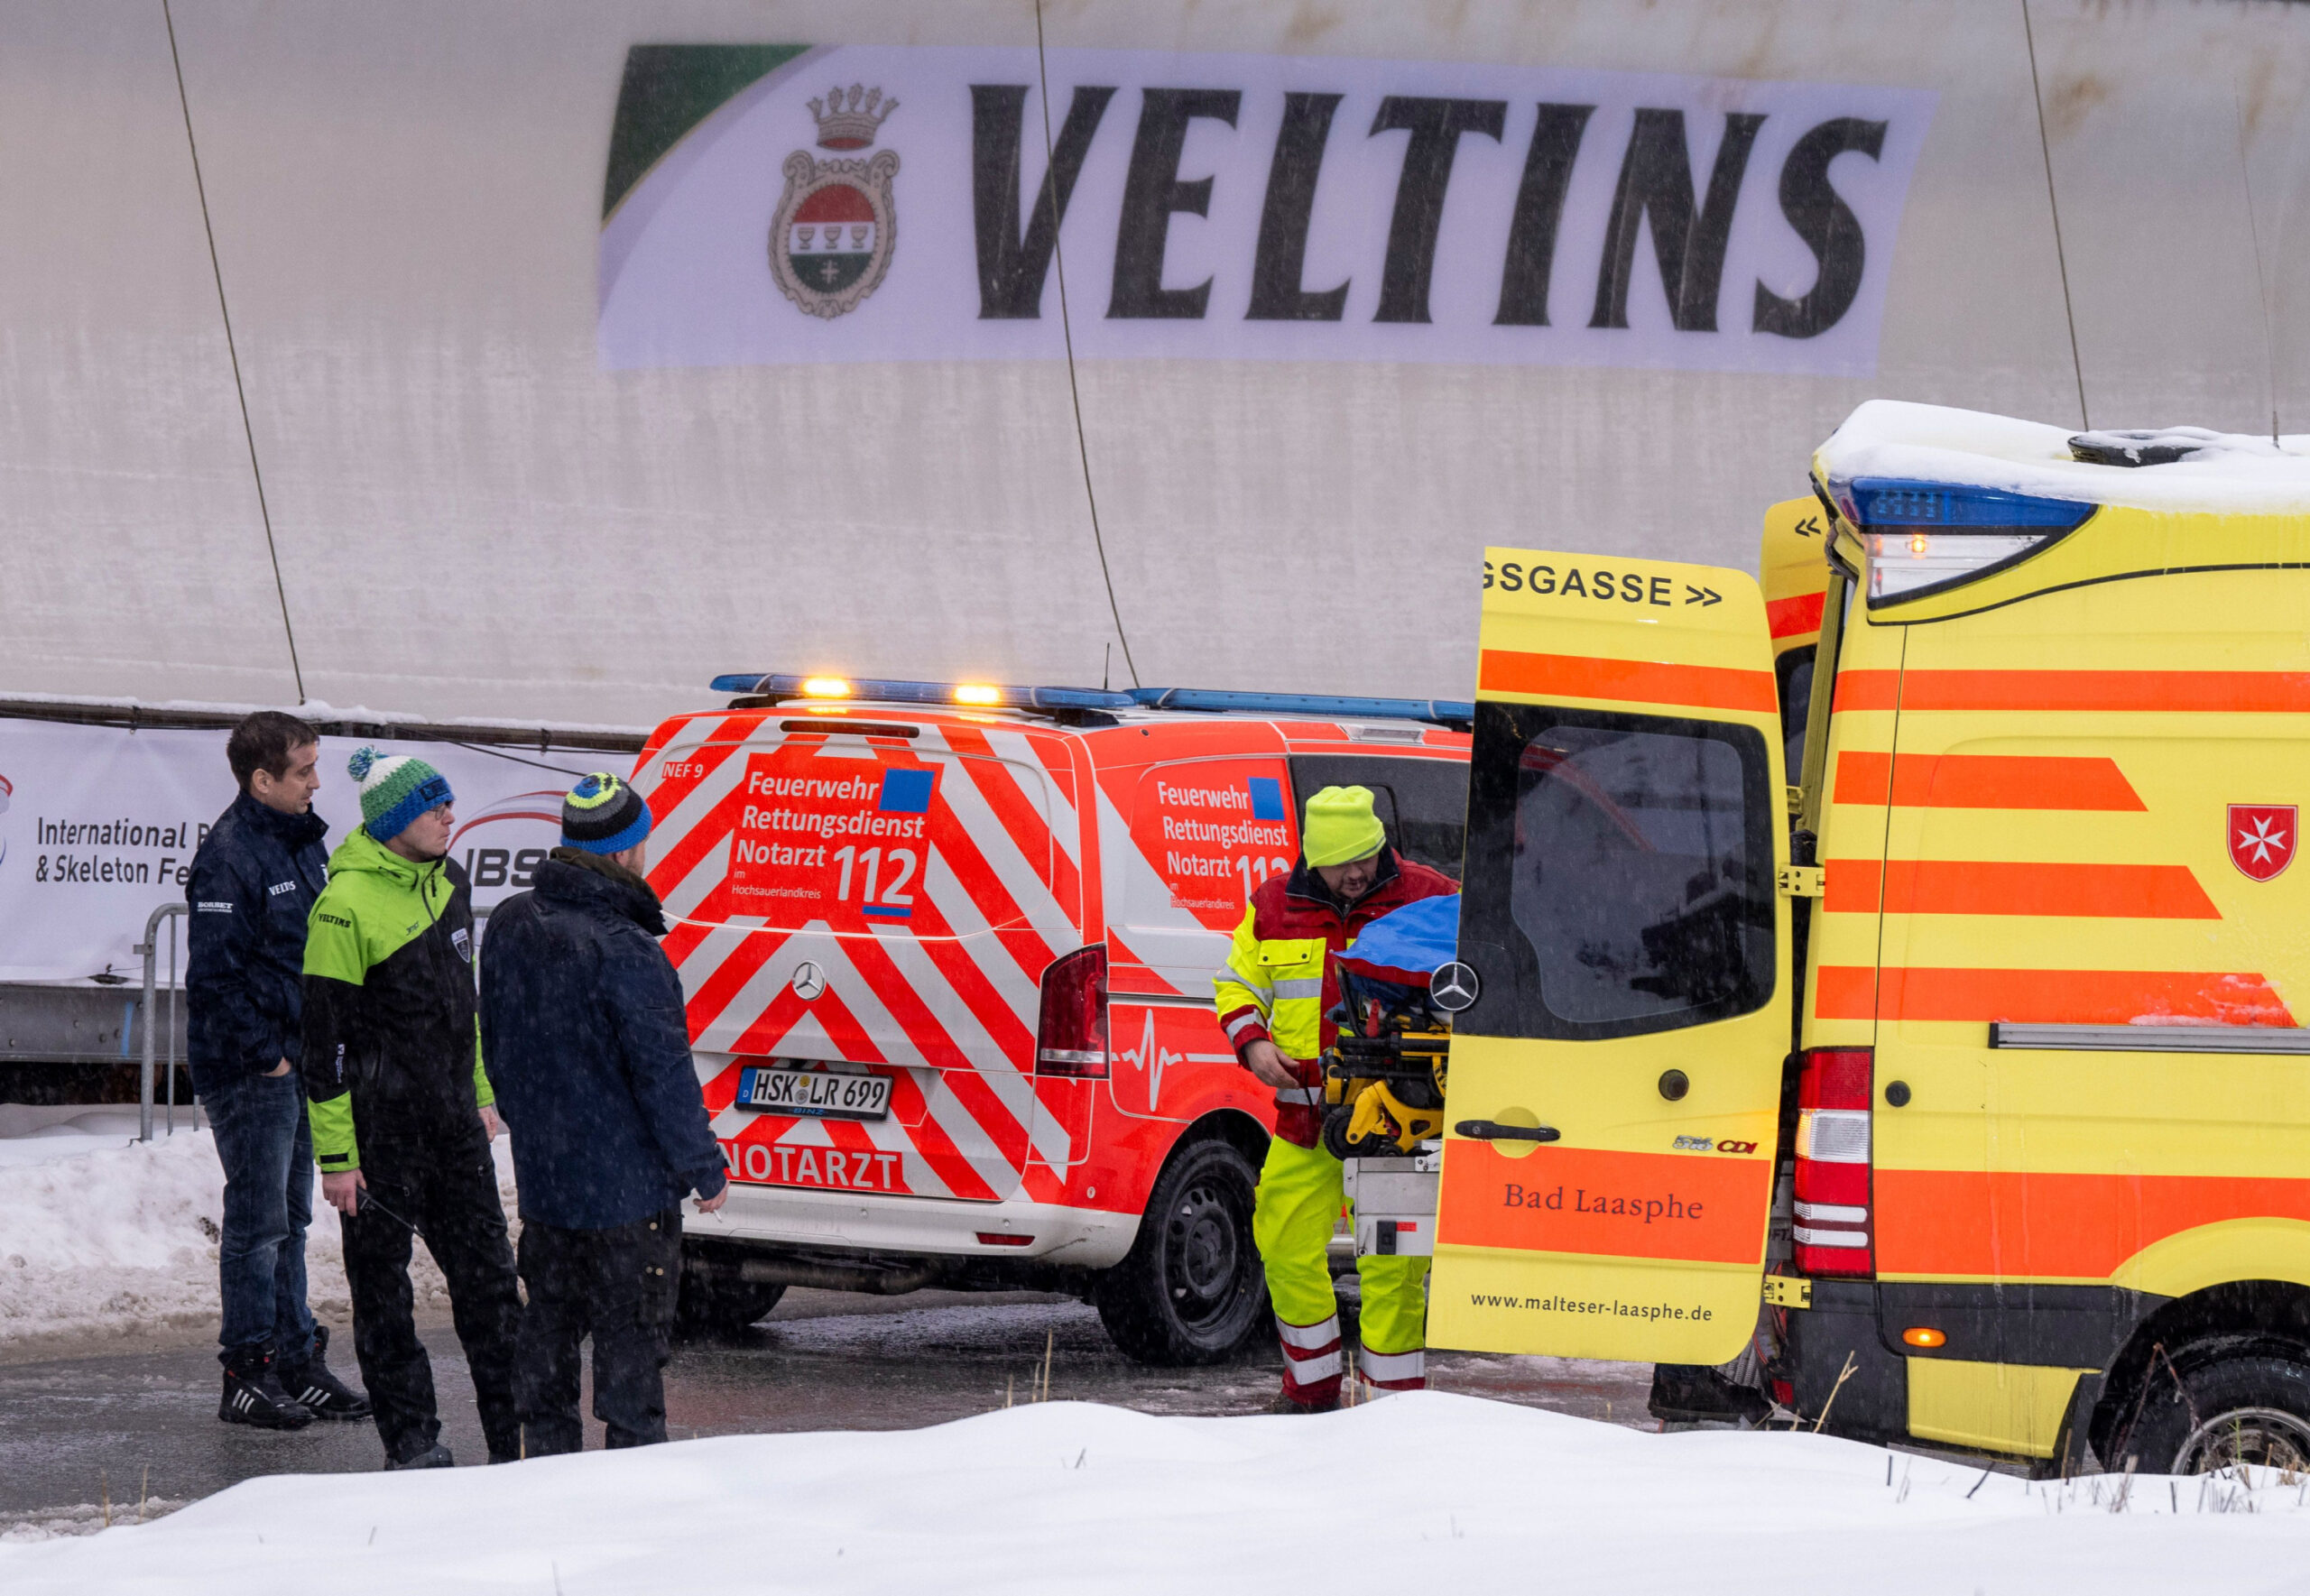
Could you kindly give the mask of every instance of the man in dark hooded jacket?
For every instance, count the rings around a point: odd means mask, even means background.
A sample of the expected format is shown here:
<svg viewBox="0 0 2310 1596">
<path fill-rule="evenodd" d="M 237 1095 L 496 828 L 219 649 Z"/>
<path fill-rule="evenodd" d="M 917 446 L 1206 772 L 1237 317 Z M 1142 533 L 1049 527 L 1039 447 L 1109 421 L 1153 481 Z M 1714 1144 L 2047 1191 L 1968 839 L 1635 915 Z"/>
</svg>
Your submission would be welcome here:
<svg viewBox="0 0 2310 1596">
<path fill-rule="evenodd" d="M 312 1207 L 314 1161 L 298 1063 L 301 1054 L 301 979 L 309 913 L 327 881 L 326 822 L 310 807 L 319 785 L 318 733 L 303 720 L 278 711 L 259 711 L 244 718 L 227 737 L 226 753 L 240 793 L 201 840 L 189 870 L 189 956 L 186 983 L 189 1066 L 226 1177 L 219 1251 L 223 1391 L 217 1416 L 225 1422 L 279 1430 L 300 1429 L 313 1418 L 357 1419 L 369 1416 L 369 1404 L 338 1379 L 327 1364 L 328 1327 L 315 1324 L 308 1305 L 305 1241 Z"/>
<path fill-rule="evenodd" d="M 613 1448 L 666 1439 L 662 1380 L 681 1269 L 681 1200 L 695 1191 L 702 1213 L 718 1209 L 726 1195 L 726 1170 L 694 1074 L 679 981 L 656 940 L 666 932 L 659 899 L 642 878 L 651 816 L 641 798 L 615 776 L 596 773 L 582 779 L 564 801 L 561 845 L 535 869 L 533 890 L 507 899 L 493 913 L 481 964 L 481 1018 L 485 1058 L 512 1141 L 522 1224 L 518 1263 L 529 1296 L 520 1331 L 515 1390 L 527 1456 L 579 1450 L 579 1342 L 592 1333 L 595 1411 Z"/>
</svg>

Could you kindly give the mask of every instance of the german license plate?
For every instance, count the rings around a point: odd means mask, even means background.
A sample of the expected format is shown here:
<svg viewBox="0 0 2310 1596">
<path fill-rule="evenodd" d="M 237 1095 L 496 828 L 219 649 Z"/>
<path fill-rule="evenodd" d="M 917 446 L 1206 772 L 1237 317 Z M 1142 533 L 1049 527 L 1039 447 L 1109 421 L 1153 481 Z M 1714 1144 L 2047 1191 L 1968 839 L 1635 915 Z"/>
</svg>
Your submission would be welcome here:
<svg viewBox="0 0 2310 1596">
<path fill-rule="evenodd" d="M 741 1108 L 806 1117 L 880 1120 L 887 1117 L 892 1086 L 891 1076 L 863 1072 L 780 1065 L 744 1066 L 735 1103 Z"/>
</svg>

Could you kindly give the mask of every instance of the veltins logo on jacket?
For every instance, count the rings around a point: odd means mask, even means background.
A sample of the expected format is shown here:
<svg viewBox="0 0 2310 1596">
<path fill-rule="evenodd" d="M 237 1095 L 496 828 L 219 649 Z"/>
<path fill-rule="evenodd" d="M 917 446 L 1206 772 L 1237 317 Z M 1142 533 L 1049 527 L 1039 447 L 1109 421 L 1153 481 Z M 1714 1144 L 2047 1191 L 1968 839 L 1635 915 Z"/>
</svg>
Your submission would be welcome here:
<svg viewBox="0 0 2310 1596">
<path fill-rule="evenodd" d="M 772 272 L 781 291 L 806 313 L 829 320 L 851 311 L 874 291 L 887 272 L 896 241 L 892 182 L 901 162 L 897 152 L 885 148 L 866 159 L 819 161 L 805 149 L 793 152 L 783 163 L 785 189 L 772 223 L 769 252 Z M 838 88 L 807 104 L 818 126 L 818 145 L 840 152 L 864 149 L 874 142 L 881 124 L 900 104 L 894 97 L 885 101 L 882 90 L 854 84 L 845 94 Z"/>
</svg>

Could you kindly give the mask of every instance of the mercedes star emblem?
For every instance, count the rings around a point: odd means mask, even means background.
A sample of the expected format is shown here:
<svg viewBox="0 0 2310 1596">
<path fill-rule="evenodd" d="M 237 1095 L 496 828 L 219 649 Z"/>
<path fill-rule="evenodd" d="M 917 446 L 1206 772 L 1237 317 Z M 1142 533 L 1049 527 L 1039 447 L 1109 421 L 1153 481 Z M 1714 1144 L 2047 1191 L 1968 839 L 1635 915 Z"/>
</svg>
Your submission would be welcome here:
<svg viewBox="0 0 2310 1596">
<path fill-rule="evenodd" d="M 798 966 L 793 976 L 791 985 L 797 995 L 806 1001 L 814 1000 L 825 991 L 827 983 L 823 973 L 815 963 L 805 961 Z"/>
<path fill-rule="evenodd" d="M 1439 965 L 1432 974 L 1429 988 L 1430 1000 L 1437 1009 L 1455 1013 L 1466 1009 L 1476 1001 L 1480 990 L 1479 978 L 1472 967 L 1463 962 L 1454 961 Z"/>
</svg>

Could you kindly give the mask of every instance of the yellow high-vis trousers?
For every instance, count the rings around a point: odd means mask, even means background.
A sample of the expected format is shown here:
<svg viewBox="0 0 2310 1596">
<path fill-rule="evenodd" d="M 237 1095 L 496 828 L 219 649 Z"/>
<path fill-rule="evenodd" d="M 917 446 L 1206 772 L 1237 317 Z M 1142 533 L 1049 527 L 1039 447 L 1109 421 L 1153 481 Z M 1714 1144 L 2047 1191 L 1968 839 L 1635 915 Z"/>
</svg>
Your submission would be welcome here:
<svg viewBox="0 0 2310 1596">
<path fill-rule="evenodd" d="M 1344 1202 L 1342 1162 L 1322 1148 L 1304 1149 L 1278 1137 L 1270 1141 L 1257 1192 L 1253 1230 L 1277 1316 L 1286 1327 L 1287 1344 L 1292 1329 L 1322 1326 L 1336 1314 L 1326 1250 Z M 1356 1260 L 1362 1286 L 1361 1339 L 1367 1356 L 1400 1354 L 1424 1348 L 1428 1258 L 1366 1256 Z"/>
</svg>

